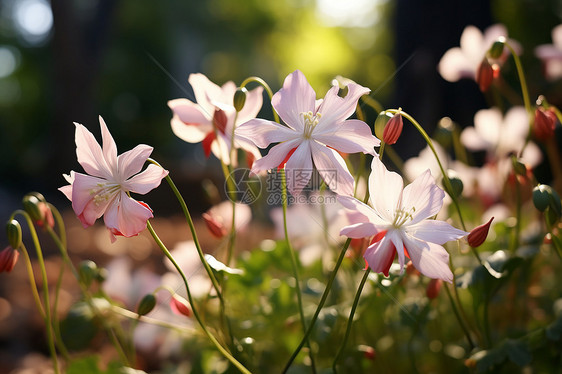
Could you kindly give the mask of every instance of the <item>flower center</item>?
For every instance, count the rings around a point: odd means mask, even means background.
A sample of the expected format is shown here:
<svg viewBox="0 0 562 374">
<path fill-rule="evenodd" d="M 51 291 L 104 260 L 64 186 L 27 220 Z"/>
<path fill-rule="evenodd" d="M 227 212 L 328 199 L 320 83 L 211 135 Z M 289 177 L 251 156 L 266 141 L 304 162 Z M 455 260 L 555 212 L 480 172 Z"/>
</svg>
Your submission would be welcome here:
<svg viewBox="0 0 562 374">
<path fill-rule="evenodd" d="M 321 113 L 314 114 L 310 111 L 307 112 L 303 112 L 302 111 L 301 116 L 303 116 L 304 128 L 303 137 L 306 139 L 310 139 L 312 132 L 319 122 L 319 120 L 321 117 Z"/>
<path fill-rule="evenodd" d="M 121 184 L 109 183 L 99 183 L 95 186 L 98 188 L 92 188 L 89 192 L 93 197 L 93 201 L 96 206 L 98 206 L 106 202 L 115 196 L 121 188 Z"/>
<path fill-rule="evenodd" d="M 396 211 L 395 214 L 394 220 L 392 224 L 395 228 L 399 228 L 409 221 L 413 219 L 413 213 L 415 213 L 415 207 L 411 207 L 413 208 L 405 210 L 407 209 L 402 208 Z"/>
</svg>

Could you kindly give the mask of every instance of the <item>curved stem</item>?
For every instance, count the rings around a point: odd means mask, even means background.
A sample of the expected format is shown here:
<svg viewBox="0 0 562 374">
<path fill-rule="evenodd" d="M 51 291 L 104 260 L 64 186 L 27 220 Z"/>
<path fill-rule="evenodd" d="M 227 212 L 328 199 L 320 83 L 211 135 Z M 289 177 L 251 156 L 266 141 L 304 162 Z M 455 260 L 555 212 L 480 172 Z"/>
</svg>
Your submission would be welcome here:
<svg viewBox="0 0 562 374">
<path fill-rule="evenodd" d="M 53 369 L 56 374 L 60 373 L 56 349 L 54 339 L 54 334 L 52 326 L 52 321 L 51 308 L 49 294 L 49 287 L 45 264 L 39 240 L 33 222 L 29 216 L 25 211 L 19 210 L 14 212 L 12 216 L 19 214 L 23 216 L 26 220 L 28 225 L 36 251 L 38 261 L 41 273 L 43 290 L 44 310 L 44 316 L 48 346 L 53 364 Z"/>
<path fill-rule="evenodd" d="M 241 88 L 245 87 L 248 83 L 253 82 L 255 82 L 263 86 L 267 93 L 271 102 L 272 96 L 273 98 L 273 93 L 271 89 L 267 83 L 262 79 L 258 77 L 253 76 L 245 79 L 240 86 Z M 272 110 L 275 121 L 276 122 L 280 123 L 280 120 L 275 108 L 272 107 Z"/>
<path fill-rule="evenodd" d="M 339 350 L 333 362 L 332 368 L 335 374 L 337 371 L 336 366 L 346 346 L 351 330 L 356 309 L 358 305 L 361 294 L 364 286 L 367 280 L 371 270 L 370 268 L 367 268 L 362 278 L 359 286 L 356 293 L 350 313 L 347 323 L 346 331 L 341 345 Z"/>
<path fill-rule="evenodd" d="M 295 279 L 295 290 L 297 297 L 298 306 L 303 332 L 306 334 L 307 329 L 304 314 L 300 284 L 300 280 L 297 262 L 288 234 L 287 219 L 287 204 L 288 200 L 286 179 L 285 172 L 285 167 L 279 172 L 281 173 L 282 193 L 283 224 L 283 225 L 287 248 L 290 254 L 292 270 L 293 270 L 293 275 Z M 310 342 L 307 336 L 306 342 L 305 342 L 309 349 L 309 355 L 311 362 L 311 368 L 314 374 L 316 372 L 312 350 L 310 346 Z"/>
<path fill-rule="evenodd" d="M 226 350 L 210 332 L 205 325 L 195 305 L 185 274 L 172 255 L 153 229 L 150 221 L 147 221 L 147 228 L 155 241 L 165 255 L 172 263 L 182 278 L 186 291 L 189 303 L 190 303 L 192 310 L 194 316 L 205 334 L 221 354 L 227 359 L 239 370 L 243 373 L 249 374 L 250 372 Z"/>
</svg>

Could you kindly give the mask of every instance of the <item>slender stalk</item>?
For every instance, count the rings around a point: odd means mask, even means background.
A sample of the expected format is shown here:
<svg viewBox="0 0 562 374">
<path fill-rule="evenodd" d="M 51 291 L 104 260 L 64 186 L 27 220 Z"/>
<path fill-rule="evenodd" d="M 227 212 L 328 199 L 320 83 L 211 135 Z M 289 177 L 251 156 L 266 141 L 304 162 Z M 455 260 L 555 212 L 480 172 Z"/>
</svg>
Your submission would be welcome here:
<svg viewBox="0 0 562 374">
<path fill-rule="evenodd" d="M 326 301 L 331 289 L 337 273 L 345 256 L 347 250 L 352 239 L 348 238 L 343 246 L 335 265 L 331 273 L 329 278 L 325 289 L 320 301 L 307 329 L 302 339 L 285 366 L 282 373 L 286 373 L 292 364 L 294 360 L 304 345 L 311 333 L 317 319 Z"/>
<path fill-rule="evenodd" d="M 454 313 L 458 321 L 460 326 L 464 333 L 470 346 L 471 351 L 475 346 L 474 343 L 466 326 L 463 321 L 451 294 L 449 289 L 447 285 L 445 283 L 445 290 L 449 300 Z"/>
<path fill-rule="evenodd" d="M 37 284 L 35 279 L 33 270 L 30 257 L 26 248 L 22 242 L 21 250 L 24 255 L 26 267 L 28 274 L 31 289 L 33 298 L 37 308 L 44 321 L 45 319 L 45 313 L 37 288 Z"/>
<path fill-rule="evenodd" d="M 155 241 L 165 255 L 172 263 L 182 278 L 186 291 L 188 299 L 192 309 L 193 314 L 203 331 L 208 338 L 222 355 L 234 365 L 240 372 L 248 374 L 251 373 L 226 350 L 210 332 L 205 325 L 196 307 L 187 281 L 187 277 L 170 252 L 158 236 L 151 225 L 150 221 L 147 221 L 147 228 Z"/>
<path fill-rule="evenodd" d="M 53 364 L 53 367 L 55 374 L 59 374 L 60 372 L 54 338 L 54 334 L 52 326 L 52 322 L 51 307 L 49 295 L 49 288 L 45 264 L 39 240 L 33 222 L 30 217 L 25 211 L 18 210 L 12 215 L 14 216 L 18 214 L 22 215 L 26 219 L 32 238 L 36 252 L 42 279 L 44 310 L 44 318 L 46 330 L 47 341 Z"/>
<path fill-rule="evenodd" d="M 285 237 L 288 250 L 290 254 L 292 270 L 293 270 L 293 275 L 295 279 L 295 291 L 297 298 L 299 313 L 303 331 L 306 335 L 306 324 L 304 314 L 300 284 L 300 280 L 297 262 L 289 237 L 287 222 L 287 205 L 288 201 L 285 168 L 280 171 L 281 175 L 282 191 L 283 224 Z M 312 349 L 311 350 L 310 342 L 307 336 L 306 343 L 309 349 L 309 355 L 311 362 L 311 368 L 313 373 L 316 372 Z"/>
<path fill-rule="evenodd" d="M 111 310 L 115 313 L 121 316 L 132 320 L 154 325 L 173 330 L 180 333 L 189 334 L 193 334 L 196 330 L 196 329 L 185 327 L 164 321 L 160 320 L 150 317 L 140 315 L 127 309 L 125 309 L 115 305 L 111 305 Z"/>
<path fill-rule="evenodd" d="M 351 330 L 356 309 L 358 305 L 361 294 L 364 286 L 367 280 L 371 270 L 370 268 L 367 268 L 362 278 L 359 286 L 356 293 L 350 313 L 347 323 L 346 331 L 341 345 L 339 350 L 333 362 L 332 368 L 334 373 L 336 373 L 337 369 L 336 367 L 339 360 L 345 349 Z"/>
<path fill-rule="evenodd" d="M 271 100 L 273 96 L 273 93 L 271 89 L 267 83 L 262 79 L 258 77 L 253 76 L 245 79 L 239 87 L 244 88 L 247 84 L 251 82 L 255 82 L 263 86 L 267 93 L 270 99 Z M 280 121 L 279 117 L 277 113 L 273 107 L 272 110 L 273 114 L 275 121 L 275 122 L 279 123 Z"/>
<path fill-rule="evenodd" d="M 53 328 L 56 340 L 57 346 L 66 360 L 68 360 L 70 356 L 62 338 L 60 327 L 59 318 L 53 318 Z M 58 305 L 61 286 L 65 269 L 64 263 L 60 269 L 55 290 L 55 298 L 53 308 L 54 313 L 56 313 L 58 309 Z"/>
</svg>

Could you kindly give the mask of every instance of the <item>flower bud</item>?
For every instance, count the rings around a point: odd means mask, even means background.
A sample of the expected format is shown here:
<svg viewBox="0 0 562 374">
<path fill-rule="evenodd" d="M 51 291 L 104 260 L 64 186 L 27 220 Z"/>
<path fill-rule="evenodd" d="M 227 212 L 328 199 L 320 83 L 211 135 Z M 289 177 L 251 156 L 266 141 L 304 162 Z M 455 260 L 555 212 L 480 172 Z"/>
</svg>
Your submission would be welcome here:
<svg viewBox="0 0 562 374">
<path fill-rule="evenodd" d="M 393 116 L 391 113 L 385 111 L 381 111 L 383 112 L 380 112 L 375 121 L 374 128 L 375 134 L 377 138 L 382 139 L 383 139 L 384 130 L 388 122 Z"/>
<path fill-rule="evenodd" d="M 451 186 L 452 190 L 450 191 L 449 192 L 447 187 L 447 193 L 448 191 L 449 195 L 455 198 L 459 197 L 462 193 L 464 186 L 462 181 L 454 170 L 449 169 L 448 171 L 447 169 L 447 173 Z"/>
<path fill-rule="evenodd" d="M 24 209 L 29 215 L 34 222 L 42 221 L 43 218 L 39 204 L 45 201 L 39 199 L 35 193 L 31 193 L 24 196 L 23 201 L 23 205 Z"/>
<path fill-rule="evenodd" d="M 552 213 L 554 213 L 555 218 L 558 219 L 561 217 L 562 213 L 562 207 L 561 200 L 557 192 L 553 189 L 552 188 L 549 194 L 550 201 L 549 206 Z"/>
<path fill-rule="evenodd" d="M 88 287 L 90 286 L 93 280 L 97 278 L 98 270 L 96 263 L 90 260 L 84 260 L 79 264 L 78 273 L 79 273 L 80 281 Z"/>
<path fill-rule="evenodd" d="M 15 249 L 19 248 L 22 243 L 22 232 L 21 227 L 18 221 L 13 219 L 7 223 L 6 228 L 7 235 L 10 246 Z"/>
<path fill-rule="evenodd" d="M 476 227 L 468 234 L 467 239 L 469 245 L 474 248 L 479 246 L 484 243 L 487 237 L 491 223 L 494 218 L 493 216 L 487 223 L 481 225 Z"/>
<path fill-rule="evenodd" d="M 371 346 L 365 345 L 360 345 L 357 347 L 358 351 L 363 352 L 365 358 L 372 361 L 376 358 L 376 353 L 375 349 Z"/>
<path fill-rule="evenodd" d="M 141 300 L 137 308 L 137 313 L 141 316 L 143 316 L 147 314 L 153 310 L 156 304 L 156 297 L 152 294 L 146 294 Z"/>
<path fill-rule="evenodd" d="M 398 114 L 397 112 L 392 118 L 391 117 L 384 128 L 382 140 L 387 144 L 391 145 L 396 143 L 398 139 L 401 134 L 403 127 L 403 121 L 401 113 L 399 108 Z"/>
<path fill-rule="evenodd" d="M 545 109 L 540 107 L 535 110 L 535 117 L 533 129 L 533 134 L 538 140 L 545 141 L 553 137 L 557 120 L 556 115 L 552 109 Z"/>
<path fill-rule="evenodd" d="M 426 289 L 426 295 L 430 300 L 435 299 L 438 295 L 440 291 L 442 284 L 442 280 L 440 279 L 431 279 Z"/>
<path fill-rule="evenodd" d="M 192 312 L 191 311 L 188 301 L 184 298 L 177 294 L 173 294 L 171 299 L 170 304 L 172 311 L 176 313 L 177 314 L 183 315 L 187 317 L 190 317 Z"/>
<path fill-rule="evenodd" d="M 546 210 L 550 203 L 549 191 L 552 190 L 550 186 L 541 184 L 533 188 L 532 195 L 533 202 L 537 210 L 543 212 Z"/>
<path fill-rule="evenodd" d="M 526 166 L 526 165 L 519 161 L 514 157 L 512 157 L 512 162 L 513 170 L 515 175 L 520 176 L 524 178 L 527 178 L 528 174 L 528 170 Z"/>
<path fill-rule="evenodd" d="M 478 84 L 481 92 L 486 92 L 489 88 L 493 80 L 495 75 L 494 70 L 488 61 L 487 57 L 484 57 L 476 73 L 476 81 Z"/>
<path fill-rule="evenodd" d="M 239 87 L 235 92 L 233 101 L 234 107 L 237 112 L 240 112 L 243 108 L 244 107 L 247 95 L 248 90 L 244 87 Z"/>
<path fill-rule="evenodd" d="M 10 246 L 9 246 L 0 252 L 0 272 L 11 272 L 18 260 L 19 256 L 19 252 Z"/>
<path fill-rule="evenodd" d="M 208 229 L 212 235 L 219 239 L 223 237 L 227 234 L 227 230 L 224 225 L 220 216 L 216 216 L 209 213 L 202 213 L 202 217 Z"/>
<path fill-rule="evenodd" d="M 506 42 L 505 37 L 501 37 L 496 41 L 495 41 L 491 47 L 488 52 L 490 57 L 494 59 L 496 59 L 500 58 L 503 53 L 504 47 Z"/>
</svg>

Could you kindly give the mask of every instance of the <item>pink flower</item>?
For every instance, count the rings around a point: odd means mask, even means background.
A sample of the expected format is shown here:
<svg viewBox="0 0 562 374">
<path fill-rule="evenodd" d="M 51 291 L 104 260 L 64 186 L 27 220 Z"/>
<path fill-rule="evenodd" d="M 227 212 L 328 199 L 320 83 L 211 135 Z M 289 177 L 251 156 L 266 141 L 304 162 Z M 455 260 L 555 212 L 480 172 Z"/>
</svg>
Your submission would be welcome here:
<svg viewBox="0 0 562 374">
<path fill-rule="evenodd" d="M 203 213 L 202 217 L 207 227 L 213 236 L 221 238 L 228 234 L 232 227 L 232 213 L 233 205 L 231 201 L 224 201 L 210 208 L 207 212 Z M 248 205 L 240 203 L 236 203 L 235 211 L 235 228 L 237 232 L 241 231 L 250 223 L 252 216 L 251 210 Z"/>
<path fill-rule="evenodd" d="M 555 80 L 562 77 L 562 25 L 557 25 L 552 31 L 552 38 L 553 44 L 543 45 L 536 46 L 535 52 L 536 56 L 543 62 L 545 76 L 549 80 Z"/>
<path fill-rule="evenodd" d="M 237 87 L 231 80 L 221 87 L 212 82 L 202 74 L 191 74 L 188 80 L 193 89 L 197 103 L 182 98 L 169 101 L 168 106 L 173 110 L 173 117 L 170 122 L 174 134 L 186 142 L 193 143 L 201 142 L 207 157 L 212 153 L 226 164 L 231 164 L 230 158 L 233 128 L 238 125 L 255 117 L 262 106 L 262 94 L 263 88 L 259 87 L 248 92 L 244 105 L 241 111 L 237 113 L 234 106 L 234 97 Z M 250 141 L 234 136 L 234 148 L 241 148 L 248 153 L 248 157 L 252 161 L 261 157 L 259 150 Z M 234 165 L 237 160 L 233 160 Z"/>
<path fill-rule="evenodd" d="M 18 260 L 19 256 L 19 252 L 15 249 L 8 245 L 4 250 L 0 251 L 0 272 L 11 272 L 16 264 Z"/>
<path fill-rule="evenodd" d="M 476 74 L 487 52 L 495 41 L 500 37 L 507 37 L 507 32 L 506 27 L 500 24 L 496 24 L 487 28 L 484 33 L 474 26 L 470 25 L 465 28 L 460 39 L 460 47 L 455 47 L 448 50 L 442 57 L 438 65 L 438 71 L 444 79 L 450 82 L 455 82 L 463 78 L 468 78 L 476 80 Z M 499 59 L 500 65 L 508 56 L 506 47 L 503 55 Z M 519 45 L 510 39 L 510 44 L 514 45 L 514 48 L 520 49 Z"/>
<path fill-rule="evenodd" d="M 144 194 L 157 187 L 168 172 L 162 168 L 153 164 L 149 165 L 144 171 L 140 172 L 144 164 L 154 148 L 146 145 L 138 145 L 133 149 L 118 156 L 116 145 L 104 121 L 99 117 L 103 143 L 103 150 L 92 135 L 83 125 L 76 123 L 76 133 L 75 137 L 78 162 L 82 165 L 87 174 L 72 172 L 64 178 L 71 184 L 58 189 L 72 201 L 73 209 L 85 228 L 90 226 L 103 215 L 105 224 L 109 231 L 113 243 L 116 235 L 128 237 L 138 235 L 146 226 L 147 220 L 153 217 L 151 209 L 145 203 L 135 200 L 128 195 L 129 192 Z"/>
<path fill-rule="evenodd" d="M 388 171 L 378 158 L 373 158 L 372 171 L 368 181 L 372 207 L 363 203 L 352 197 L 340 197 L 339 200 L 346 208 L 351 210 L 350 216 L 356 223 L 343 228 L 339 234 L 354 238 L 374 237 L 364 256 L 369 267 L 376 272 L 383 272 L 387 277 L 396 253 L 398 256 L 400 267 L 404 271 L 405 255 L 409 257 L 416 269 L 426 276 L 451 282 L 453 275 L 448 264 L 449 253 L 441 245 L 449 241 L 462 238 L 469 233 L 457 229 L 445 222 L 429 219 L 437 214 L 443 205 L 444 191 L 439 188 L 428 170 L 403 189 L 403 179 L 396 173 Z"/>
<path fill-rule="evenodd" d="M 275 109 L 287 126 L 262 119 L 253 119 L 239 126 L 235 133 L 253 142 L 259 148 L 265 148 L 272 143 L 279 143 L 272 148 L 266 156 L 255 162 L 252 168 L 253 173 L 285 166 L 288 190 L 294 195 L 299 193 L 307 184 L 311 177 L 313 164 L 331 190 L 339 194 L 352 195 L 354 180 L 347 168 L 343 159 L 338 152 L 349 153 L 361 152 L 375 154 L 374 147 L 380 145 L 380 141 L 372 135 L 370 128 L 364 121 L 346 119 L 354 113 L 359 98 L 371 90 L 354 83 L 348 83 L 348 94 L 343 98 L 338 96 L 339 86 L 333 86 L 327 93 L 323 100 L 316 100 L 316 94 L 301 71 L 297 70 L 285 78 L 283 86 L 272 98 L 272 104 Z"/>
</svg>

